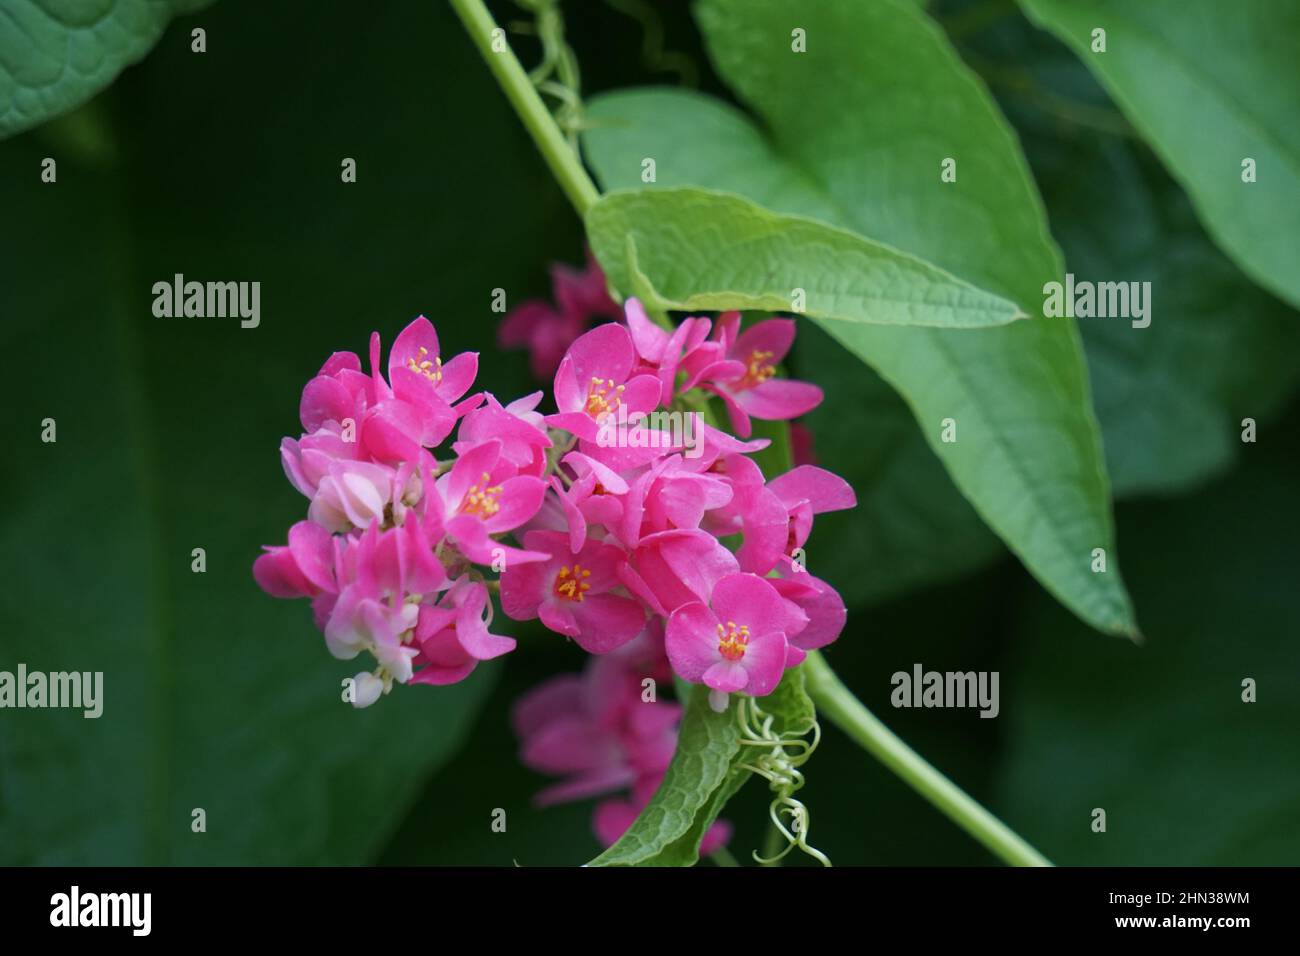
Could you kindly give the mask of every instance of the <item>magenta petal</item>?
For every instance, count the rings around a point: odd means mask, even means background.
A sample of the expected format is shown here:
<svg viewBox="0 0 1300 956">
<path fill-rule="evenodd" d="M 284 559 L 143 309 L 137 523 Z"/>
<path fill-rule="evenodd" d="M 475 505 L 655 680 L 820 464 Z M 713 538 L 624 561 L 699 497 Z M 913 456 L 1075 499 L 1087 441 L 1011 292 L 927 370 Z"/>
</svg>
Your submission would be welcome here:
<svg viewBox="0 0 1300 956">
<path fill-rule="evenodd" d="M 616 323 L 607 323 L 595 327 L 577 338 L 569 348 L 568 357 L 572 362 L 575 381 L 585 404 L 589 382 L 594 378 L 613 381 L 617 385 L 626 381 L 635 363 L 635 352 L 630 334 L 626 326 Z"/>
<path fill-rule="evenodd" d="M 529 563 L 508 563 L 500 579 L 500 592 L 502 611 L 513 620 L 531 620 L 537 617 L 538 607 L 543 598 L 545 583 L 544 579 L 546 566 L 538 561 Z"/>
<path fill-rule="evenodd" d="M 696 683 L 701 682 L 706 671 L 720 660 L 717 617 L 701 602 L 686 604 L 674 611 L 668 621 L 665 638 L 665 649 L 674 671 L 685 680 Z"/>
<path fill-rule="evenodd" d="M 474 447 L 458 451 L 459 456 L 453 465 L 445 483 L 445 498 L 449 508 L 458 510 L 471 486 L 484 484 L 484 474 L 490 475 L 500 456 L 501 442 L 489 439 Z"/>
<path fill-rule="evenodd" d="M 785 637 L 779 633 L 768 633 L 751 638 L 741 662 L 749 675 L 746 690 L 751 696 L 759 697 L 768 695 L 775 689 L 785 671 L 787 656 L 787 642 Z"/>
<path fill-rule="evenodd" d="M 456 630 L 458 640 L 467 653 L 479 660 L 489 660 L 503 655 L 515 649 L 516 641 L 512 638 L 491 634 L 482 617 L 488 598 L 485 586 L 480 584 L 471 587 L 465 594 L 457 619 Z"/>
<path fill-rule="evenodd" d="M 794 380 L 772 378 L 749 389 L 738 393 L 737 402 L 750 416 L 764 420 L 787 420 L 803 415 L 820 405 L 824 396 L 822 389 L 813 384 Z"/>
<path fill-rule="evenodd" d="M 753 352 L 767 352 L 772 354 L 763 360 L 770 365 L 779 364 L 787 355 L 795 337 L 795 323 L 793 319 L 772 318 L 755 323 L 739 335 L 729 353 L 744 362 Z"/>
<path fill-rule="evenodd" d="M 442 366 L 442 378 L 437 388 L 438 394 L 449 403 L 454 403 L 472 387 L 478 371 L 478 352 L 466 352 L 455 356 Z"/>
<path fill-rule="evenodd" d="M 632 773 L 627 767 L 611 766 L 583 774 L 539 791 L 534 798 L 533 802 L 536 807 L 544 807 L 566 802 L 581 800 L 622 789 L 631 781 Z"/>
<path fill-rule="evenodd" d="M 781 632 L 781 623 L 787 614 L 786 603 L 773 586 L 764 579 L 754 574 L 738 573 L 724 577 L 714 585 L 711 602 L 712 610 L 719 621 L 734 621 L 748 626 L 752 635 Z"/>
<path fill-rule="evenodd" d="M 628 412 L 650 412 L 658 407 L 661 397 L 661 384 L 658 378 L 652 375 L 638 375 L 626 382 L 621 398 L 621 402 Z"/>
<path fill-rule="evenodd" d="M 499 559 L 504 561 L 507 568 L 515 564 L 549 560 L 550 554 L 517 549 L 499 542 L 489 536 L 481 521 L 472 515 L 458 515 L 445 522 L 445 533 L 454 540 L 461 553 L 476 564 L 491 565 Z"/>
<path fill-rule="evenodd" d="M 543 600 L 538 609 L 538 617 L 546 627 L 555 632 L 575 639 L 581 633 L 581 629 L 568 606 L 569 601 Z"/>
<path fill-rule="evenodd" d="M 749 673 L 740 663 L 724 660 L 713 664 L 702 674 L 702 683 L 715 690 L 730 693 L 745 689 L 749 681 Z"/>
<path fill-rule="evenodd" d="M 827 470 L 811 465 L 800 465 L 768 482 L 768 488 L 780 498 L 787 508 L 792 508 L 800 501 L 809 501 L 815 514 L 852 508 L 856 506 L 856 496 L 851 486 L 842 478 Z"/>
<path fill-rule="evenodd" d="M 494 534 L 512 530 L 523 524 L 536 515 L 542 504 L 547 486 L 543 479 L 522 475 L 508 479 L 500 485 L 501 491 L 498 496 L 499 510 L 484 521 L 485 528 L 489 533 Z"/>
<path fill-rule="evenodd" d="M 629 642 L 641 632 L 645 624 L 645 612 L 637 601 L 627 597 L 605 593 L 601 594 L 588 594 L 584 600 L 572 603 L 570 610 L 580 629 L 574 637 L 579 646 L 590 653 L 601 654 L 611 651 Z"/>
<path fill-rule="evenodd" d="M 757 490 L 749 507 L 743 515 L 744 540 L 736 555 L 743 570 L 765 575 L 773 569 L 784 553 L 788 542 L 789 526 L 789 514 L 779 498 L 767 488 Z"/>
<path fill-rule="evenodd" d="M 287 546 L 266 547 L 266 552 L 255 560 L 253 566 L 253 575 L 258 585 L 269 595 L 279 598 L 293 598 L 310 596 L 313 592 L 311 584 L 301 572 Z"/>
<path fill-rule="evenodd" d="M 332 377 L 344 370 L 360 372 L 361 364 L 357 355 L 349 351 L 336 351 L 325 361 L 317 375 Z"/>
<path fill-rule="evenodd" d="M 344 385 L 336 378 L 324 376 L 317 376 L 309 381 L 304 388 L 300 402 L 300 417 L 304 430 L 309 433 L 315 432 L 327 421 L 341 422 L 345 418 L 349 416 L 353 408 L 352 396 Z"/>
<path fill-rule="evenodd" d="M 365 451 L 378 460 L 384 462 L 408 461 L 417 458 L 422 448 L 421 441 L 424 425 L 420 415 L 414 407 L 404 402 L 388 399 L 368 410 L 362 426 L 362 441 Z"/>
<path fill-rule="evenodd" d="M 669 340 L 669 333 L 650 320 L 638 299 L 633 297 L 626 300 L 624 310 L 627 326 L 637 353 L 644 361 L 657 365 L 662 359 L 665 347 Z"/>
<path fill-rule="evenodd" d="M 556 719 L 582 713 L 584 697 L 584 681 L 578 674 L 562 674 L 545 681 L 515 700 L 511 713 L 511 724 L 517 736 L 525 739 Z"/>
<path fill-rule="evenodd" d="M 741 438 L 749 438 L 752 433 L 752 424 L 748 415 L 745 410 L 738 402 L 735 396 L 726 390 L 706 383 L 704 389 L 716 395 L 722 399 L 733 431 Z"/>
<path fill-rule="evenodd" d="M 417 365 L 422 360 L 434 361 L 439 355 L 439 342 L 433 324 L 422 314 L 406 326 L 394 342 L 389 356 L 388 369 L 390 380 L 396 368 L 407 368 L 408 362 L 415 361 Z M 422 346 L 426 350 L 423 356 L 419 351 Z"/>
<path fill-rule="evenodd" d="M 304 578 L 318 591 L 336 591 L 332 562 L 333 554 L 332 535 L 313 521 L 301 521 L 291 527 L 288 534 L 288 548 Z"/>
</svg>

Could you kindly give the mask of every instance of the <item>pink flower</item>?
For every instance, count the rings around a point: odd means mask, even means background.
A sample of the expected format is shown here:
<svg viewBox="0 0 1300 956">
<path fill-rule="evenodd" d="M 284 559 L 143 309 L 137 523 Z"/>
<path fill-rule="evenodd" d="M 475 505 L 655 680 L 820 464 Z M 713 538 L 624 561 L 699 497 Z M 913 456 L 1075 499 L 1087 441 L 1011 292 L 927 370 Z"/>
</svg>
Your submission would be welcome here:
<svg viewBox="0 0 1300 956">
<path fill-rule="evenodd" d="M 724 400 L 733 429 L 745 439 L 751 434 L 750 416 L 766 420 L 786 420 L 802 415 L 819 405 L 823 397 L 822 389 L 809 383 L 776 378 L 776 367 L 788 353 L 795 335 L 795 321 L 790 319 L 768 319 L 757 323 L 740 334 L 727 348 L 726 358 L 740 366 L 726 366 L 732 374 L 714 369 L 715 378 L 701 384 Z M 720 321 L 718 328 L 723 344 L 727 343 L 733 327 Z"/>
<path fill-rule="evenodd" d="M 511 463 L 520 474 L 542 476 L 547 464 L 546 451 L 553 446 L 545 431 L 543 416 L 533 411 L 542 394 L 538 392 L 503 407 L 491 393 L 485 394 L 485 404 L 467 413 L 461 421 L 457 440 L 451 448 L 459 456 L 491 439 L 501 443 L 501 456 Z"/>
<path fill-rule="evenodd" d="M 502 455 L 502 442 L 493 440 L 467 449 L 457 458 L 450 471 L 436 481 L 433 492 L 437 503 L 431 517 L 462 554 L 474 563 L 491 564 L 499 559 L 516 563 L 543 560 L 546 554 L 532 553 L 502 545 L 490 536 L 516 529 L 533 517 L 541 506 L 547 485 L 540 478 L 516 474 L 516 466 Z"/>
<path fill-rule="evenodd" d="M 851 509 L 856 506 L 856 497 L 852 488 L 844 479 L 825 469 L 811 465 L 800 465 L 768 482 L 767 489 L 779 499 L 789 514 L 789 542 L 785 550 L 787 554 L 804 545 L 810 535 L 814 515 L 832 511 Z"/>
<path fill-rule="evenodd" d="M 330 531 L 341 532 L 356 528 L 365 529 L 384 518 L 386 510 L 392 506 L 397 489 L 395 469 L 386 465 L 364 461 L 336 460 L 329 463 L 326 475 L 319 480 L 309 511 L 309 518 Z"/>
<path fill-rule="evenodd" d="M 581 799 L 629 787 L 644 776 L 662 777 L 675 751 L 681 709 L 677 704 L 643 698 L 640 683 L 626 684 L 617 679 L 632 672 L 616 667 L 598 671 L 589 666 L 583 674 L 557 677 L 543 683 L 516 701 L 511 721 L 521 742 L 520 761 L 534 770 L 568 779 L 539 793 L 534 801 L 540 806 Z M 613 687 L 604 687 L 611 676 L 617 680 Z"/>
<path fill-rule="evenodd" d="M 553 382 L 558 413 L 547 417 L 547 424 L 593 442 L 597 440 L 600 422 L 608 415 L 618 413 L 621 407 L 628 414 L 649 412 L 659 404 L 660 384 L 655 375 L 633 373 L 636 357 L 627 327 L 610 322 L 595 328 L 578 338 L 560 363 Z"/>
<path fill-rule="evenodd" d="M 846 622 L 847 614 L 843 599 L 832 586 L 797 566 L 788 558 L 783 558 L 778 570 L 780 576 L 766 579 L 782 597 L 796 605 L 808 617 L 808 624 L 795 634 L 789 635 L 791 656 L 788 665 L 800 664 L 807 651 L 828 645 L 839 637 Z"/>
<path fill-rule="evenodd" d="M 516 643 L 514 639 L 490 633 L 483 614 L 490 604 L 486 585 L 462 576 L 435 605 L 421 605 L 414 635 L 420 651 L 411 663 L 419 668 L 411 679 L 413 683 L 440 685 L 454 683 L 464 679 L 480 661 L 493 659 L 514 650 Z"/>
<path fill-rule="evenodd" d="M 553 265 L 551 271 L 555 306 L 541 300 L 526 300 L 508 313 L 498 332 L 498 340 L 503 348 L 527 348 L 530 353 L 530 366 L 537 379 L 545 381 L 552 377 L 570 344 L 597 318 L 617 319 L 621 313 L 618 306 L 609 296 L 604 275 L 589 251 L 586 268 L 582 272 L 560 264 Z"/>
<path fill-rule="evenodd" d="M 620 575 L 628 590 L 639 597 L 657 614 L 666 617 L 683 605 L 707 600 L 717 582 L 738 570 L 736 558 L 712 534 L 696 529 L 660 531 L 641 539 L 625 564 L 620 569 Z"/>
<path fill-rule="evenodd" d="M 752 574 L 738 573 L 722 578 L 714 588 L 709 605 L 697 602 L 680 606 L 668 620 L 665 648 L 676 673 L 689 682 L 702 683 L 711 688 L 710 702 L 716 711 L 725 710 L 729 693 L 743 691 L 755 697 L 765 696 L 774 690 L 786 667 L 788 637 L 805 627 L 809 618 L 796 606 L 785 599 L 764 579 Z"/>
<path fill-rule="evenodd" d="M 633 639 L 645 626 L 645 614 L 637 600 L 613 592 L 620 584 L 618 573 L 625 554 L 615 546 L 589 539 L 578 552 L 571 551 L 568 536 L 554 531 L 531 531 L 524 535 L 525 547 L 532 552 L 546 552 L 552 556 L 547 560 L 530 564 L 510 562 L 501 577 L 502 608 L 514 620 L 540 619 L 549 629 L 574 639 L 583 649 L 596 654 L 605 653 Z"/>
<path fill-rule="evenodd" d="M 283 598 L 312 597 L 323 592 L 334 592 L 333 551 L 330 533 L 310 520 L 295 523 L 289 530 L 287 546 L 269 546 L 264 548 L 265 553 L 254 561 L 253 572 L 255 580 L 271 596 Z"/>
</svg>

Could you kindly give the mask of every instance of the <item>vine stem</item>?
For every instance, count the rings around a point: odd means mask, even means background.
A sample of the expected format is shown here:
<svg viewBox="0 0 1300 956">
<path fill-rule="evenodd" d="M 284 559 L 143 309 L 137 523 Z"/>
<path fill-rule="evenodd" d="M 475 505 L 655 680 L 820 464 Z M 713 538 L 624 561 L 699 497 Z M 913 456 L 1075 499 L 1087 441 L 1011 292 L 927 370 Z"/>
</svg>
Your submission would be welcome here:
<svg viewBox="0 0 1300 956">
<path fill-rule="evenodd" d="M 1015 866 L 1051 866 L 1050 862 L 910 748 L 862 705 L 836 676 L 819 652 L 813 651 L 804 663 L 808 691 L 819 709 L 853 739 L 998 857 Z M 575 149 L 571 146 L 523 68 L 481 0 L 449 0 L 452 6 L 581 219 L 601 195 L 587 174 Z M 499 38 L 500 51 L 493 49 L 494 35 Z"/>
<path fill-rule="evenodd" d="M 1018 866 L 1051 866 L 1050 861 L 914 751 L 866 708 L 839 679 L 818 651 L 809 652 L 804 665 L 807 691 L 819 711 L 954 822 L 1006 863 Z"/>
<path fill-rule="evenodd" d="M 451 4 L 534 142 L 581 219 L 599 197 L 599 192 L 584 168 L 577 153 L 567 140 L 524 69 L 504 38 L 504 31 L 497 33 L 498 27 L 482 0 L 449 0 Z M 494 35 L 498 38 L 499 52 L 493 49 Z"/>
</svg>

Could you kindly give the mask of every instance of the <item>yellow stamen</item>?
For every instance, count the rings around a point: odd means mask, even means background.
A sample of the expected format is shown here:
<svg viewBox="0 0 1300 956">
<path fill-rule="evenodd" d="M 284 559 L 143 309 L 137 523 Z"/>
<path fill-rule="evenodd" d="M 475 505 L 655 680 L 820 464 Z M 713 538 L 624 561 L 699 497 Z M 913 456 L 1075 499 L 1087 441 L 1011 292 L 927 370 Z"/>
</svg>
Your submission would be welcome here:
<svg viewBox="0 0 1300 956">
<path fill-rule="evenodd" d="M 483 488 L 478 484 L 472 485 L 466 495 L 461 509 L 463 513 L 477 515 L 485 518 L 496 514 L 500 509 L 498 498 L 502 490 L 502 485 L 486 486 L 490 478 L 489 473 L 483 472 L 481 477 Z"/>
<path fill-rule="evenodd" d="M 418 357 L 409 357 L 407 361 L 407 367 L 411 370 L 421 374 L 432 382 L 437 383 L 441 382 L 443 376 L 442 371 L 442 364 L 439 356 L 434 356 L 431 361 L 425 357 L 429 354 L 427 349 L 421 346 L 418 350 Z"/>
<path fill-rule="evenodd" d="M 585 407 L 586 412 L 594 418 L 599 419 L 604 415 L 615 411 L 621 403 L 621 396 L 626 386 L 621 385 L 615 386 L 613 379 L 602 379 L 598 377 L 593 377 L 589 386 L 588 395 Z"/>
<path fill-rule="evenodd" d="M 734 621 L 728 620 L 725 627 L 719 622 L 717 629 L 719 640 L 718 651 L 725 659 L 731 661 L 737 661 L 743 658 L 750 636 L 748 625 L 737 626 Z"/>
<path fill-rule="evenodd" d="M 554 592 L 556 596 L 570 601 L 582 602 L 586 591 L 590 590 L 590 585 L 585 579 L 590 577 L 591 571 L 575 563 L 571 568 L 567 565 L 561 566 L 554 585 Z"/>
<path fill-rule="evenodd" d="M 746 366 L 746 372 L 741 381 L 740 388 L 747 388 L 753 387 L 770 379 L 776 374 L 775 366 L 771 361 L 774 353 L 770 351 L 755 350 L 750 353 Z"/>
</svg>

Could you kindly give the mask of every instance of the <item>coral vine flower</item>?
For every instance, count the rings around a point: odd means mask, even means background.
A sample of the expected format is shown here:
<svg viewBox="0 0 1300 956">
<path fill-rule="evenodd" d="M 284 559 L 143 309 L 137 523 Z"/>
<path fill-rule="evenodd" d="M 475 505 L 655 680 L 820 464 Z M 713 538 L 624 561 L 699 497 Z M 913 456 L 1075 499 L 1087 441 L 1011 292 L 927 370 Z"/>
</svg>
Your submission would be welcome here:
<svg viewBox="0 0 1300 956">
<path fill-rule="evenodd" d="M 596 318 L 617 319 L 621 313 L 619 306 L 610 298 L 603 273 L 588 250 L 586 268 L 580 271 L 561 264 L 554 265 L 551 270 L 554 306 L 542 300 L 527 300 L 508 313 L 498 332 L 498 341 L 503 348 L 527 348 L 530 353 L 530 366 L 537 379 L 544 381 L 552 377 L 569 346 Z"/>
<path fill-rule="evenodd" d="M 540 619 L 550 629 L 573 639 L 584 649 L 592 653 L 604 653 L 631 641 L 645 626 L 645 614 L 640 604 L 632 598 L 611 592 L 619 586 L 618 570 L 624 560 L 624 553 L 618 547 L 589 539 L 578 552 L 571 551 L 568 536 L 554 531 L 531 531 L 524 535 L 525 547 L 532 552 L 543 552 L 552 555 L 548 560 L 530 564 L 510 563 L 501 577 L 502 608 L 514 620 Z"/>
<path fill-rule="evenodd" d="M 786 420 L 805 414 L 821 403 L 824 394 L 819 387 L 805 382 L 776 378 L 776 367 L 788 353 L 795 335 L 795 322 L 790 319 L 771 319 L 759 322 L 730 340 L 738 322 L 720 322 L 717 330 L 731 364 L 715 366 L 711 379 L 702 386 L 723 399 L 734 431 L 744 439 L 752 433 L 751 417 L 767 420 Z"/>
<path fill-rule="evenodd" d="M 726 709 L 729 694 L 742 690 L 755 697 L 765 696 L 775 689 L 786 667 L 788 637 L 804 629 L 809 619 L 797 606 L 783 598 L 767 581 L 753 574 L 739 573 L 722 578 L 714 588 L 710 603 L 695 602 L 679 607 L 668 620 L 665 648 L 676 673 L 686 680 L 711 687 L 710 704 L 718 712 Z"/>
<path fill-rule="evenodd" d="M 834 641 L 844 628 L 845 604 L 830 585 L 803 570 L 803 548 L 816 515 L 855 504 L 847 482 L 807 463 L 769 480 L 750 456 L 768 441 L 746 441 L 750 417 L 787 418 L 812 408 L 822 395 L 813 385 L 776 379 L 774 369 L 790 349 L 794 322 L 767 319 L 741 332 L 739 314 L 686 318 L 669 330 L 651 321 L 638 301 L 630 299 L 621 322 L 597 326 L 567 342 L 554 365 L 554 414 L 541 413 L 542 391 L 503 404 L 487 392 L 472 393 L 479 357 L 469 352 L 444 361 L 434 326 L 422 315 L 401 330 L 384 364 L 378 332 L 370 336 L 368 374 L 353 352 L 335 352 L 306 384 L 298 407 L 303 433 L 280 442 L 285 477 L 307 498 L 306 519 L 290 527 L 287 544 L 268 547 L 252 566 L 255 579 L 271 596 L 308 598 L 329 652 L 341 660 L 371 653 L 377 668 L 355 675 L 355 705 L 368 706 L 400 683 L 442 685 L 464 680 L 482 662 L 513 651 L 514 639 L 494 633 L 490 573 L 500 572 L 500 608 L 513 620 L 536 620 L 600 658 L 585 677 L 581 721 L 554 724 L 544 737 L 527 730 L 531 763 L 568 776 L 584 794 L 599 780 L 630 792 L 599 807 L 597 831 L 614 840 L 657 786 L 672 753 L 678 709 L 633 707 L 645 676 L 666 685 L 674 675 L 709 686 L 712 706 L 725 707 L 729 693 L 766 694 L 808 651 Z M 695 440 L 638 441 L 677 428 L 637 422 L 663 405 L 674 415 L 706 406 L 717 395 L 728 409 L 733 432 L 702 424 Z M 609 305 L 598 270 L 556 279 L 566 316 Z"/>
<path fill-rule="evenodd" d="M 554 382 L 555 401 L 560 412 L 545 419 L 551 427 L 560 428 L 589 441 L 597 441 L 600 423 L 606 416 L 618 413 L 621 407 L 628 414 L 649 412 L 659 404 L 660 384 L 656 376 L 647 374 L 633 375 L 636 357 L 630 334 L 625 326 L 611 323 L 590 330 L 575 341 L 559 365 Z"/>
</svg>

